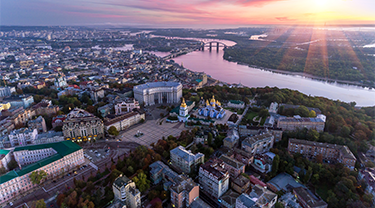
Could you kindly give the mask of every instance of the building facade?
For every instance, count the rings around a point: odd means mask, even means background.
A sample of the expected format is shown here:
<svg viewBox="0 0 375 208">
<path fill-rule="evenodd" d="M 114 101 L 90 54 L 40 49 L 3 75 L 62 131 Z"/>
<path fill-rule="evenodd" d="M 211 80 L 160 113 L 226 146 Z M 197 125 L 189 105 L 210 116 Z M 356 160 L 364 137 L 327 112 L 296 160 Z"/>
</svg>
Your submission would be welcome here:
<svg viewBox="0 0 375 208">
<path fill-rule="evenodd" d="M 252 154 L 260 154 L 266 152 L 267 152 L 273 147 L 274 141 L 274 136 L 270 133 L 261 133 L 263 134 L 248 137 L 243 140 L 241 144 L 241 149 Z"/>
<path fill-rule="evenodd" d="M 178 169 L 182 170 L 185 173 L 189 173 L 194 170 L 196 170 L 197 166 L 204 163 L 204 154 L 200 153 L 194 154 L 189 150 L 186 150 L 184 147 L 180 146 L 170 151 L 170 156 L 172 165 Z"/>
<path fill-rule="evenodd" d="M 354 169 L 356 161 L 356 158 L 346 145 L 341 145 L 331 144 L 325 143 L 321 143 L 312 141 L 293 139 L 289 139 L 288 145 L 288 149 L 289 153 L 293 154 L 298 153 L 303 155 L 311 159 L 316 159 L 319 155 L 322 160 L 332 163 L 338 162 L 339 163 L 343 163 L 347 168 Z"/>
<path fill-rule="evenodd" d="M 174 82 L 151 82 L 153 83 L 148 83 L 140 85 L 138 85 L 133 88 L 134 94 L 134 98 L 139 101 L 140 104 L 143 104 L 147 106 L 150 105 L 160 104 L 165 103 L 179 103 L 181 99 L 182 95 L 182 86 L 180 83 Z"/>
<path fill-rule="evenodd" d="M 104 123 L 105 127 L 107 130 L 112 126 L 116 127 L 117 131 L 121 131 L 128 128 L 133 125 L 137 124 L 138 123 L 142 121 L 140 120 L 145 120 L 145 115 L 144 113 L 130 112 L 129 113 L 123 114 L 119 116 L 117 116 L 113 118 L 108 118 L 108 117 L 104 119 L 105 121 Z"/>
<path fill-rule="evenodd" d="M 37 129 L 34 129 L 23 128 L 15 130 L 14 130 L 8 135 L 9 139 L 9 141 L 12 147 L 19 146 L 24 146 L 30 144 L 34 144 L 38 136 L 38 133 Z"/>
<path fill-rule="evenodd" d="M 53 178 L 63 174 L 83 164 L 84 162 L 84 157 L 82 148 L 75 144 L 70 141 L 64 141 L 62 142 L 45 144 L 41 145 L 35 145 L 31 146 L 19 147 L 15 148 L 13 154 L 16 154 L 19 159 L 24 157 L 24 158 L 32 156 L 27 154 L 21 154 L 32 150 L 33 151 L 42 151 L 51 148 L 55 150 L 57 154 L 53 154 L 53 155 L 40 160 L 32 164 L 22 167 L 22 169 L 16 171 L 14 170 L 0 176 L 0 204 L 4 204 L 10 201 L 14 198 L 19 196 L 23 193 L 28 191 L 33 188 L 38 186 L 33 184 L 30 180 L 29 176 L 32 172 L 36 171 L 43 170 L 47 173 L 47 179 Z"/>
<path fill-rule="evenodd" d="M 67 140 L 78 141 L 78 142 L 83 141 L 89 141 L 99 139 L 104 137 L 104 124 L 102 120 L 90 113 L 78 108 L 73 109 L 67 116 L 67 117 L 63 122 L 63 128 L 62 128 L 64 136 Z"/>
<path fill-rule="evenodd" d="M 218 199 L 228 190 L 229 186 L 229 177 L 230 179 L 229 172 L 225 169 L 224 168 L 224 163 L 220 160 L 215 159 L 217 160 L 210 160 L 204 164 L 200 166 L 199 171 L 199 184 L 201 185 L 201 189 L 207 194 L 212 197 L 216 199 Z"/>
<path fill-rule="evenodd" d="M 266 127 L 250 126 L 240 125 L 239 128 L 239 134 L 241 137 L 244 136 L 250 136 L 257 135 L 263 132 L 270 132 L 274 137 L 276 142 L 280 141 L 282 139 L 282 135 L 283 131 L 281 128 L 273 127 Z"/>
<path fill-rule="evenodd" d="M 60 110 L 58 105 L 53 105 L 51 100 L 49 100 L 43 99 L 42 101 L 37 104 L 31 107 L 33 108 L 30 109 L 34 110 L 34 114 L 37 115 L 51 115 L 58 114 L 56 113 Z"/>
<path fill-rule="evenodd" d="M 15 87 L 0 87 L 0 97 L 6 97 L 11 96 L 13 92 L 17 92 L 16 91 Z"/>
<path fill-rule="evenodd" d="M 125 176 L 120 175 L 114 182 L 112 186 L 115 199 L 119 200 L 129 208 L 140 208 L 141 206 L 141 199 L 139 190 L 136 187 L 135 183 L 131 180 Z"/>
<path fill-rule="evenodd" d="M 175 184 L 170 187 L 171 197 L 171 203 L 173 207 L 180 208 L 185 208 L 190 206 L 195 200 L 199 198 L 199 188 L 198 184 L 194 182 L 191 178 L 183 177 L 184 179 L 181 183 Z"/>
<path fill-rule="evenodd" d="M 127 100 L 120 102 L 114 105 L 115 110 L 115 114 L 117 115 L 121 115 L 126 113 L 134 111 L 132 110 L 135 109 L 140 109 L 140 107 L 139 102 L 134 99 L 127 99 Z"/>
</svg>

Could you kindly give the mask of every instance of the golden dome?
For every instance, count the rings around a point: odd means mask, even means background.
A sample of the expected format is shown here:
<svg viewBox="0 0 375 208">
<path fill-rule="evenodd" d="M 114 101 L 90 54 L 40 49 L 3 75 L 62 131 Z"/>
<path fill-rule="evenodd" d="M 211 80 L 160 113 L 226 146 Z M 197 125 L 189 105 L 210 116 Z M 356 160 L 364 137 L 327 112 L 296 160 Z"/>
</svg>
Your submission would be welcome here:
<svg viewBox="0 0 375 208">
<path fill-rule="evenodd" d="M 218 101 L 216 101 L 216 104 L 219 106 L 221 106 L 221 103 Z"/>
<path fill-rule="evenodd" d="M 187 106 L 185 102 L 185 101 L 184 97 L 181 104 L 181 107 L 186 108 Z"/>
<path fill-rule="evenodd" d="M 211 101 L 209 102 L 214 103 L 216 102 L 213 94 Z"/>
<path fill-rule="evenodd" d="M 209 106 L 210 104 L 208 100 L 206 100 L 206 105 Z"/>
</svg>

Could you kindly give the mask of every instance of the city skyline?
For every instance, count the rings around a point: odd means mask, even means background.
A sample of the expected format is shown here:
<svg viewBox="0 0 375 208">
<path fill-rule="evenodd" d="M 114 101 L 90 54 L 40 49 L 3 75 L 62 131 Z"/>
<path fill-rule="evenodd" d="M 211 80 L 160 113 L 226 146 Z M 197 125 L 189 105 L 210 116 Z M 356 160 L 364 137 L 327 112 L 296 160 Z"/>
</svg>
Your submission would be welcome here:
<svg viewBox="0 0 375 208">
<path fill-rule="evenodd" d="M 131 0 L 123 1 L 115 0 L 95 1 L 73 0 L 62 1 L 40 0 L 31 1 L 23 0 L 1 1 L 0 25 L 112 25 L 116 26 L 161 27 L 232 27 L 266 24 L 320 25 L 353 24 L 373 24 L 375 20 L 375 14 L 373 10 L 375 2 L 370 0 L 361 0 L 357 1 L 347 0 L 306 0 L 302 1 L 294 0 L 204 0 L 183 1 L 179 0 L 172 1 L 146 0 L 137 1 Z"/>
</svg>

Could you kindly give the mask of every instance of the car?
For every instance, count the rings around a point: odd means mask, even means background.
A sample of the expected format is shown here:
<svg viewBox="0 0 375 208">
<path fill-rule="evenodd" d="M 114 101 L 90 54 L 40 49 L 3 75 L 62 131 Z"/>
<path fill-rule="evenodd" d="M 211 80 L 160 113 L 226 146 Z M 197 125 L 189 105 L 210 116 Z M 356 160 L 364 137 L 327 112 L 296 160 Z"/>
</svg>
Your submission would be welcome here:
<svg viewBox="0 0 375 208">
<path fill-rule="evenodd" d="M 93 152 L 93 150 L 88 150 L 91 152 Z"/>
<path fill-rule="evenodd" d="M 13 203 L 11 202 L 8 203 L 10 204 L 8 205 L 13 206 Z"/>
</svg>

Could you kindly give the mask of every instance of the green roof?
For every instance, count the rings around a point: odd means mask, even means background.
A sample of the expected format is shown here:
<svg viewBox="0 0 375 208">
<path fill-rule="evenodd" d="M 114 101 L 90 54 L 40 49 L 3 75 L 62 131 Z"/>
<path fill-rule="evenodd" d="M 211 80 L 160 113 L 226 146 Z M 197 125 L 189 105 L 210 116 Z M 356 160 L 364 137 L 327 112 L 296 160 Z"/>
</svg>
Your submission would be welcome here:
<svg viewBox="0 0 375 208">
<path fill-rule="evenodd" d="M 11 151 L 9 150 L 0 149 L 0 155 L 6 155 Z"/>
<path fill-rule="evenodd" d="M 238 100 L 229 100 L 230 103 L 238 104 L 242 104 L 245 102 Z"/>
<path fill-rule="evenodd" d="M 62 142 L 44 144 L 28 146 L 18 147 L 14 148 L 14 152 L 18 151 L 29 150 L 36 150 L 41 149 L 52 148 L 58 153 L 43 159 L 39 161 L 24 167 L 20 170 L 16 171 L 11 171 L 1 176 L 0 177 L 0 184 L 4 183 L 17 177 L 25 175 L 31 172 L 40 168 L 56 161 L 64 157 L 65 156 L 82 149 L 79 145 L 68 140 L 64 141 L 60 141 Z"/>
</svg>

